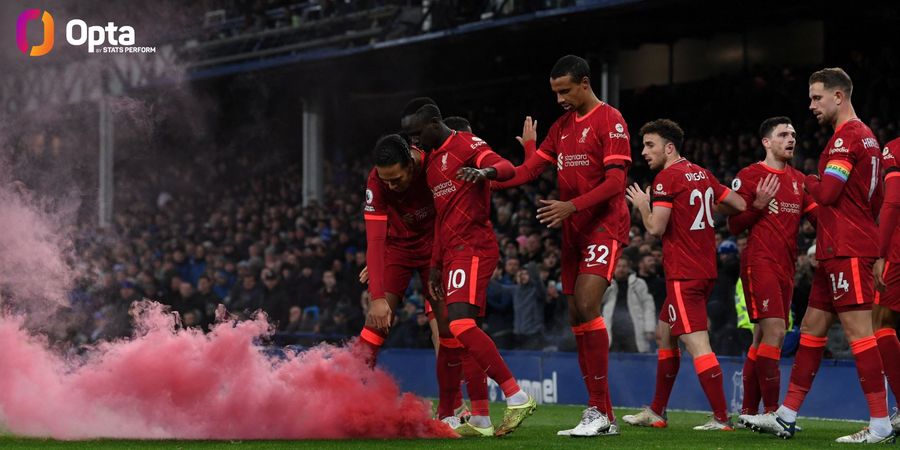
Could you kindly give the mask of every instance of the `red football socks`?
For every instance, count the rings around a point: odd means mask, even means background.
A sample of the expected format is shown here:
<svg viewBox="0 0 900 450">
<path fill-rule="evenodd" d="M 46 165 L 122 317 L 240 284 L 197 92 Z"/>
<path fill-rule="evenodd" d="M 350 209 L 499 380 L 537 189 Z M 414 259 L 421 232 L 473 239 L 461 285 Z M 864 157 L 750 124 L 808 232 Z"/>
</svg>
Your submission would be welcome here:
<svg viewBox="0 0 900 450">
<path fill-rule="evenodd" d="M 437 363 L 436 367 L 439 391 L 438 418 L 453 416 L 457 398 L 459 392 L 460 380 L 462 372 L 462 353 L 465 351 L 456 338 L 440 338 L 440 345 L 437 357 Z"/>
<path fill-rule="evenodd" d="M 599 316 L 581 326 L 584 332 L 583 340 L 584 346 L 586 377 L 586 381 L 589 396 L 588 405 L 595 407 L 602 413 L 607 414 L 608 408 L 608 376 L 609 338 L 603 318 Z"/>
<path fill-rule="evenodd" d="M 371 327 L 365 326 L 361 332 L 359 340 L 357 342 L 357 347 L 364 356 L 366 363 L 370 368 L 374 368 L 377 360 L 377 355 L 386 338 L 386 333 Z"/>
<path fill-rule="evenodd" d="M 519 387 L 511 372 L 490 337 L 476 325 L 474 319 L 457 319 L 450 323 L 451 332 L 458 339 L 488 376 L 498 383 L 507 398 L 520 391 Z"/>
<path fill-rule="evenodd" d="M 854 355 L 861 386 L 867 400 L 871 418 L 883 418 L 888 417 L 888 412 L 884 382 L 881 356 L 879 351 L 875 336 L 869 336 L 851 342 L 851 349 Z"/>
<path fill-rule="evenodd" d="M 806 334 L 801 334 L 799 348 L 795 357 L 792 369 L 788 391 L 783 405 L 793 411 L 798 412 L 813 382 L 815 375 L 819 368 L 824 352 L 827 338 L 814 336 Z"/>
<path fill-rule="evenodd" d="M 478 416 L 489 416 L 489 407 L 487 378 L 483 370 L 467 350 L 462 354 L 463 372 L 469 398 L 471 402 L 472 410 L 472 414 Z"/>
<path fill-rule="evenodd" d="M 773 412 L 778 409 L 779 404 L 780 382 L 780 348 L 763 343 L 759 347 L 757 354 L 756 369 L 758 384 L 764 407 L 766 413 Z"/>
<path fill-rule="evenodd" d="M 721 422 L 726 422 L 729 420 L 724 392 L 724 386 L 722 372 L 721 368 L 714 353 L 709 353 L 693 358 L 694 366 L 702 387 L 707 397 L 713 412 L 714 417 Z"/>
<path fill-rule="evenodd" d="M 741 414 L 752 415 L 758 414 L 761 397 L 759 380 L 757 376 L 757 347 L 750 346 L 748 350 L 745 360 L 742 372 L 743 396 Z"/>
<path fill-rule="evenodd" d="M 663 416 L 680 367 L 680 349 L 658 349 L 658 364 L 656 378 L 656 384 L 654 398 L 650 408 L 658 415 Z"/>
<path fill-rule="evenodd" d="M 895 399 L 900 399 L 900 342 L 894 329 L 888 328 L 883 328 L 876 331 L 875 333 L 884 371 Z"/>
</svg>

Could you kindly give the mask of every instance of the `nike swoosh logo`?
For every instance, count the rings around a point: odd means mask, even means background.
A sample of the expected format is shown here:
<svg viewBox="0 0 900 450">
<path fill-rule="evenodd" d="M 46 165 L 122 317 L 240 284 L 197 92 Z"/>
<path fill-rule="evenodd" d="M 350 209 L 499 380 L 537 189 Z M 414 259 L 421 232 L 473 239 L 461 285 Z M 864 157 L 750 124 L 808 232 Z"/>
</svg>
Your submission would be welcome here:
<svg viewBox="0 0 900 450">
<path fill-rule="evenodd" d="M 586 264 L 586 267 L 590 268 L 593 267 L 598 266 L 603 264 L 601 263 L 590 263 Z"/>
<path fill-rule="evenodd" d="M 561 140 L 565 140 L 569 135 L 567 133 L 566 135 L 562 135 Z"/>
<path fill-rule="evenodd" d="M 842 294 L 838 296 L 833 297 L 833 300 L 836 301 L 837 301 L 845 295 L 847 294 L 845 293 L 843 294 Z"/>
<path fill-rule="evenodd" d="M 605 376 L 601 377 L 594 376 L 594 380 L 602 380 L 606 378 Z"/>
<path fill-rule="evenodd" d="M 670 378 L 674 378 L 677 376 L 672 374 L 671 374 L 667 374 L 666 373 L 665 378 L 669 379 Z"/>
<path fill-rule="evenodd" d="M 770 378 L 765 378 L 765 381 L 774 381 L 779 379 L 779 377 L 774 377 Z"/>
<path fill-rule="evenodd" d="M 715 378 L 719 376 L 721 376 L 722 373 L 720 372 L 715 374 L 714 373 L 711 377 L 711 378 Z"/>
<path fill-rule="evenodd" d="M 446 296 L 449 296 L 458 291 L 460 289 L 455 289 L 451 291 L 448 291 L 446 294 Z"/>
</svg>

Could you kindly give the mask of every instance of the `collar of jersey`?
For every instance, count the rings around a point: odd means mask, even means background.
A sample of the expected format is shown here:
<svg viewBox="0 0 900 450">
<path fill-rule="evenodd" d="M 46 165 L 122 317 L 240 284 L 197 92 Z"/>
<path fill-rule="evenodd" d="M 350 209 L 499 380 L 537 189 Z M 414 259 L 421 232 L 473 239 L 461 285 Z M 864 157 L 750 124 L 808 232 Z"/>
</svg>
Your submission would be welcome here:
<svg viewBox="0 0 900 450">
<path fill-rule="evenodd" d="M 785 173 L 787 169 L 787 165 L 786 164 L 785 169 L 779 170 L 769 166 L 763 161 L 760 161 L 759 164 L 765 169 L 770 172 L 777 174 L 781 174 Z"/>
<path fill-rule="evenodd" d="M 578 123 L 582 122 L 590 116 L 602 106 L 604 105 L 604 101 L 600 101 L 597 106 L 596 106 L 590 111 L 582 117 L 578 117 L 577 111 L 575 114 L 575 122 Z"/>
<path fill-rule="evenodd" d="M 442 144 L 436 151 L 441 151 L 445 149 L 448 145 L 451 140 L 456 136 L 457 132 L 453 131 L 452 133 Z"/>
<path fill-rule="evenodd" d="M 835 134 L 837 134 L 843 127 L 852 122 L 861 120 L 857 117 L 853 117 L 839 126 L 835 129 Z"/>
</svg>

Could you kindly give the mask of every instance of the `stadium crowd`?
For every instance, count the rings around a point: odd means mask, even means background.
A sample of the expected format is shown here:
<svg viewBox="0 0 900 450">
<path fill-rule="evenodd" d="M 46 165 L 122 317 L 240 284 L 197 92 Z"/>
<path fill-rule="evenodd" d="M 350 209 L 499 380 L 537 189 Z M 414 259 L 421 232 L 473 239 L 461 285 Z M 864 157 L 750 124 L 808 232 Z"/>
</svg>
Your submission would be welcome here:
<svg viewBox="0 0 900 450">
<path fill-rule="evenodd" d="M 112 227 L 81 226 L 75 244 L 83 258 L 78 264 L 79 282 L 72 294 L 72 307 L 62 311 L 70 325 L 62 339 L 82 344 L 125 336 L 131 332 L 130 302 L 144 298 L 159 300 L 180 313 L 183 326 L 208 329 L 221 302 L 231 313 L 247 318 L 260 308 L 270 317 L 281 343 L 311 344 L 323 340 L 338 340 L 357 334 L 364 324 L 368 293 L 357 277 L 366 264 L 365 226 L 362 217 L 364 183 L 372 164 L 364 157 L 348 162 L 326 162 L 324 199 L 302 206 L 300 168 L 293 166 L 260 171 L 248 158 L 209 160 L 199 156 L 193 164 L 176 164 L 163 170 L 159 178 L 185 189 L 157 191 L 152 199 L 139 181 L 126 181 L 117 194 L 118 211 Z M 568 329 L 566 303 L 560 299 L 560 233 L 540 225 L 534 216 L 538 199 L 556 197 L 555 171 L 548 171 L 532 184 L 494 193 L 492 213 L 502 257 L 489 286 L 486 330 L 501 348 L 573 350 L 576 344 Z M 641 228 L 639 215 L 632 218 L 631 241 L 615 271 L 615 282 L 604 298 L 603 314 L 610 325 L 613 351 L 650 352 L 656 348 L 653 332 L 665 294 L 661 242 Z M 732 104 L 742 104 L 741 99 L 762 98 L 794 118 L 799 133 L 796 167 L 806 173 L 814 172 L 818 153 L 831 133 L 817 125 L 803 106 L 804 79 L 785 69 L 716 79 L 662 90 L 655 88 L 626 95 L 623 111 L 631 129 L 633 154 L 640 152 L 636 131 L 650 114 L 651 98 L 686 99 L 702 89 L 709 97 L 731 85 Z M 710 169 L 728 186 L 739 169 L 762 158 L 762 150 L 754 131 L 763 115 L 736 114 L 731 121 L 698 123 L 689 117 L 709 107 L 701 101 L 693 103 L 678 117 L 688 134 L 682 154 Z M 740 255 L 746 238 L 730 236 L 721 217 L 717 219 L 719 276 L 708 305 L 711 339 L 716 354 L 739 355 L 747 348 L 751 331 L 741 328 L 734 302 Z M 414 279 L 406 294 L 406 303 L 395 319 L 387 346 L 430 348 L 429 327 L 425 317 L 422 281 Z M 801 230 L 793 308 L 798 326 L 809 294 L 814 260 L 806 256 L 816 232 L 808 223 Z M 900 124 L 872 118 L 867 121 L 882 143 L 897 135 Z M 636 156 L 628 178 L 645 186 L 652 178 L 643 160 Z M 864 115 L 890 114 L 876 98 L 860 107 Z M 496 149 L 503 154 L 520 159 L 521 148 Z M 870 86 L 885 82 L 874 75 L 860 75 Z M 834 356 L 850 356 L 846 347 L 829 348 Z M 211 188 L 196 179 L 214 180 Z"/>
</svg>

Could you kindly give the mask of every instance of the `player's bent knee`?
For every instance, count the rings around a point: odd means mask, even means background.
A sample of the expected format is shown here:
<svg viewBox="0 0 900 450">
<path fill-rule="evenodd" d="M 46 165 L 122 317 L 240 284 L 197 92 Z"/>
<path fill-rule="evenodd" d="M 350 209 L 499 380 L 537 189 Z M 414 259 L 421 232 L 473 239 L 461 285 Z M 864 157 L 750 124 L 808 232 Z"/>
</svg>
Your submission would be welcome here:
<svg viewBox="0 0 900 450">
<path fill-rule="evenodd" d="M 448 321 L 452 323 L 453 321 L 461 319 L 475 319 L 478 315 L 479 310 L 477 306 L 472 305 L 465 303 L 452 303 L 447 305 L 447 311 Z"/>
</svg>

